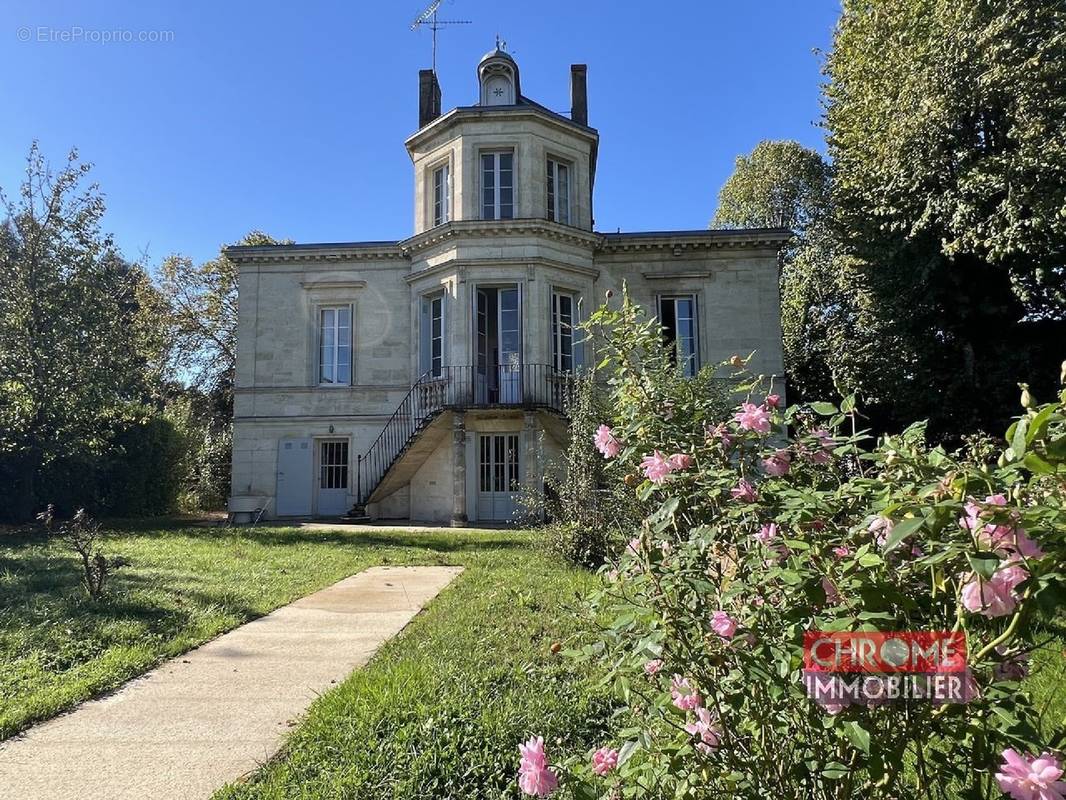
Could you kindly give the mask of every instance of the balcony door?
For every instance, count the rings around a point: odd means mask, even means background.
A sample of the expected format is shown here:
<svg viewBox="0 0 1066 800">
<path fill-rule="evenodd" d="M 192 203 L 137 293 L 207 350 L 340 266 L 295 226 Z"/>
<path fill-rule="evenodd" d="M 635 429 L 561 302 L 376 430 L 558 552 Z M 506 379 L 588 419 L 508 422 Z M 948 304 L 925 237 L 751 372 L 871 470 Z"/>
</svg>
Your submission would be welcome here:
<svg viewBox="0 0 1066 800">
<path fill-rule="evenodd" d="M 477 404 L 515 404 L 521 401 L 521 367 L 522 361 L 521 300 L 519 287 L 514 286 L 498 287 L 479 287 L 476 291 L 475 325 L 476 379 Z"/>
</svg>

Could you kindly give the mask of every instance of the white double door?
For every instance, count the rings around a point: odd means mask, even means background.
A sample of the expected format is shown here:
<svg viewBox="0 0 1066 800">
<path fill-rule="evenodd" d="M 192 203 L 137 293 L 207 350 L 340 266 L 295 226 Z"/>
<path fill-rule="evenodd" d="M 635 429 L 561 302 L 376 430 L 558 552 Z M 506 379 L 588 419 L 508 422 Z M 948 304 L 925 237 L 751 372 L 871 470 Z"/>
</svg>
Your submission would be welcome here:
<svg viewBox="0 0 1066 800">
<path fill-rule="evenodd" d="M 349 439 L 286 438 L 279 441 L 277 467 L 276 512 L 278 516 L 299 517 L 315 515 L 332 517 L 343 515 L 350 507 L 349 493 L 350 489 Z"/>
<path fill-rule="evenodd" d="M 477 519 L 483 520 L 511 521 L 517 508 L 520 485 L 521 468 L 519 447 L 520 437 L 519 433 L 478 433 L 478 466 Z"/>
<path fill-rule="evenodd" d="M 476 321 L 475 342 L 477 354 L 477 404 L 513 404 L 521 401 L 522 354 L 521 301 L 519 287 L 479 288 L 476 292 Z"/>
</svg>

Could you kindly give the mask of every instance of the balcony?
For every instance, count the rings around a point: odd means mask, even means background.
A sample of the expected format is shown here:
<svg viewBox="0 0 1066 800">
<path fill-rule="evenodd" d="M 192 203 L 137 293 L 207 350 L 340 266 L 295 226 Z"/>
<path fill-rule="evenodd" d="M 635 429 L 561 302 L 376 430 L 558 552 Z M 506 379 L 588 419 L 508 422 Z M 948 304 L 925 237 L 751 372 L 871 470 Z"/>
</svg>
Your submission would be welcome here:
<svg viewBox="0 0 1066 800">
<path fill-rule="evenodd" d="M 517 364 L 489 367 L 469 366 L 443 366 L 437 374 L 426 372 L 411 388 L 367 452 L 358 457 L 356 474 L 359 505 L 365 504 L 391 469 L 417 441 L 421 435 L 442 412 L 494 409 L 548 410 L 566 417 L 573 395 L 574 373 L 560 371 L 550 364 Z"/>
</svg>

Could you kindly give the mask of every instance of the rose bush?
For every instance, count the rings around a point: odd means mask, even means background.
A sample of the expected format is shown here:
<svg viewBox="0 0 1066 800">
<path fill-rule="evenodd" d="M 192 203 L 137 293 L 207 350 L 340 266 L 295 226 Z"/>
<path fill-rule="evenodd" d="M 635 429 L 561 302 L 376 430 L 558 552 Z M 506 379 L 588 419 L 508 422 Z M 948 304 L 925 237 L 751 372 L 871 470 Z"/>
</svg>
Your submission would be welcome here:
<svg viewBox="0 0 1066 800">
<path fill-rule="evenodd" d="M 616 740 L 600 746 L 618 751 L 608 771 L 594 753 L 568 754 L 554 768 L 564 790 L 578 797 L 758 797 L 791 798 L 1060 797 L 1062 721 L 1044 719 L 1022 683 L 1029 654 L 1046 643 L 1063 604 L 1066 520 L 1066 391 L 1056 402 L 1037 406 L 1028 397 L 997 462 L 925 446 L 922 424 L 872 444 L 859 431 L 854 399 L 781 409 L 778 385 L 746 373 L 742 357 L 723 366 L 716 381 L 741 395 L 735 414 L 727 420 L 713 398 L 692 392 L 680 381 L 656 382 L 641 360 L 659 334 L 625 295 L 619 309 L 601 308 L 588 322 L 600 335 L 614 415 L 596 435 L 612 481 L 630 488 L 647 515 L 615 563 L 604 568 L 604 587 L 589 602 L 600 625 L 598 639 L 569 653 L 601 663 L 624 703 Z M 916 700 L 866 705 L 818 705 L 808 698 L 802 680 L 804 631 L 962 631 L 967 642 L 973 699 L 964 705 Z"/>
</svg>

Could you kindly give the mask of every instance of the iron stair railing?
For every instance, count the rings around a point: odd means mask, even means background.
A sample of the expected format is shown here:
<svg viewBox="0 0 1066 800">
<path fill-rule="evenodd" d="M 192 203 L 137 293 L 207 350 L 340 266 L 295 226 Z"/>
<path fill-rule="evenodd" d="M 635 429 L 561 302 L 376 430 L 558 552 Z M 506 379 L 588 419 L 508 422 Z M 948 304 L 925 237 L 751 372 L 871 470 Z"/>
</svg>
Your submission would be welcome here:
<svg viewBox="0 0 1066 800">
<path fill-rule="evenodd" d="M 473 366 L 445 366 L 435 375 L 432 370 L 421 375 L 402 400 L 366 453 L 357 456 L 356 483 L 357 506 L 365 510 L 366 503 L 392 467 L 435 418 L 444 411 L 483 408 L 501 408 L 544 409 L 567 415 L 574 391 L 574 375 L 544 364 L 515 364 L 485 369 Z"/>
</svg>

